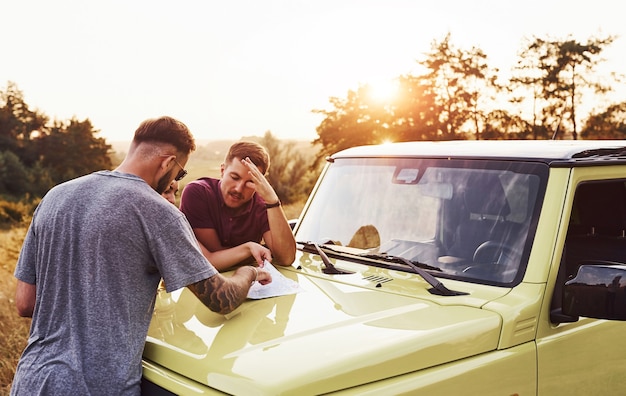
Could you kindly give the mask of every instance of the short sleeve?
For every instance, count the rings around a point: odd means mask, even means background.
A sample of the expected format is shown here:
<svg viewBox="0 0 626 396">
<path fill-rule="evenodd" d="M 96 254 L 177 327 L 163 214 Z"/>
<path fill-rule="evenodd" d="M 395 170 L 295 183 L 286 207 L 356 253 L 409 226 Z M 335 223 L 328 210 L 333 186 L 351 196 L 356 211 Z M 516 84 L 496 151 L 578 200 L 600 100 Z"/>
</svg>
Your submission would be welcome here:
<svg viewBox="0 0 626 396">
<path fill-rule="evenodd" d="M 216 228 L 216 226 L 210 215 L 210 210 L 209 203 L 212 198 L 208 186 L 206 186 L 200 181 L 193 181 L 185 187 L 181 196 L 180 205 L 180 210 L 184 213 L 192 228 Z"/>
<path fill-rule="evenodd" d="M 30 284 L 36 284 L 37 243 L 37 239 L 31 224 L 25 237 L 17 263 L 14 274 L 17 279 Z"/>
<path fill-rule="evenodd" d="M 183 216 L 180 216 L 178 220 L 169 225 L 162 228 L 160 237 L 153 241 L 153 252 L 157 266 L 165 283 L 168 293 L 210 277 L 218 273 L 218 272 L 203 255 L 191 228 Z"/>
</svg>

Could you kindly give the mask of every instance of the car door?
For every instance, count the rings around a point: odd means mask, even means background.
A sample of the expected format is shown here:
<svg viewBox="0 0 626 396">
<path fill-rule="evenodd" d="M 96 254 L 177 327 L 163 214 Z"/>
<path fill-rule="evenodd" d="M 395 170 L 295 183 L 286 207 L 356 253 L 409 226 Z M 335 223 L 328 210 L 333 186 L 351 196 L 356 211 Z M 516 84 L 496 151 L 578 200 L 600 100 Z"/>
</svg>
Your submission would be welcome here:
<svg viewBox="0 0 626 396">
<path fill-rule="evenodd" d="M 550 312 L 559 308 L 561 297 L 561 285 L 576 272 L 581 262 L 587 260 L 599 260 L 626 263 L 626 170 L 624 166 L 574 168 L 571 173 L 569 191 L 566 195 L 562 223 L 559 227 L 553 258 L 554 265 L 549 277 L 549 284 L 555 285 L 551 298 L 545 301 L 537 337 L 538 395 L 568 395 L 621 394 L 626 388 L 626 357 L 622 343 L 626 335 L 626 322 L 602 320 L 582 317 L 572 323 L 556 323 L 550 319 Z"/>
</svg>

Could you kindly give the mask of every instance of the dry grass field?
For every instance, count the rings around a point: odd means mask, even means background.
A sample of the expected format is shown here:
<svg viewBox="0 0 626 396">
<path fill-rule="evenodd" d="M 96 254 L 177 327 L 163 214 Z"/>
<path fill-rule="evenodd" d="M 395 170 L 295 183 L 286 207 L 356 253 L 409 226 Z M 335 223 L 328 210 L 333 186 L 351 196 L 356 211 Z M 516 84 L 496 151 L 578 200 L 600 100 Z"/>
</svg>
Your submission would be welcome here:
<svg viewBox="0 0 626 396">
<path fill-rule="evenodd" d="M 13 273 L 21 245 L 26 232 L 26 226 L 21 226 L 8 229 L 0 229 L 0 395 L 8 395 L 17 362 L 22 351 L 26 344 L 31 319 L 22 318 L 17 315 L 14 303 L 14 296 L 16 283 Z"/>
</svg>

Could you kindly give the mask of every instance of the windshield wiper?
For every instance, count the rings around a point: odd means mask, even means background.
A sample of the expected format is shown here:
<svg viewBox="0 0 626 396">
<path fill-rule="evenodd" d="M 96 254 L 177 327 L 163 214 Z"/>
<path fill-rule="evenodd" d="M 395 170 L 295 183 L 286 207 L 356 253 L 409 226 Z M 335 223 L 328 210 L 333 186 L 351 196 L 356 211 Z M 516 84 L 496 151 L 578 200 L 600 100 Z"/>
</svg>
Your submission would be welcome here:
<svg viewBox="0 0 626 396">
<path fill-rule="evenodd" d="M 426 269 L 441 271 L 441 269 L 422 263 L 411 261 L 403 257 L 385 254 L 374 254 L 370 253 L 360 254 L 355 254 L 339 252 L 331 248 L 325 247 L 323 248 L 342 255 L 357 257 L 373 260 L 382 260 L 404 264 L 413 270 L 413 272 L 419 275 L 428 283 L 433 287 L 427 291 L 433 294 L 444 296 L 449 296 L 466 295 L 470 293 L 451 290 L 444 285 L 436 278 L 425 270 Z M 354 272 L 337 269 L 331 262 L 327 255 L 317 243 L 298 241 L 297 244 L 301 244 L 308 249 L 314 248 L 320 256 L 325 266 L 322 271 L 327 274 L 350 274 Z"/>
<path fill-rule="evenodd" d="M 429 265 L 418 261 L 410 260 L 400 256 L 397 256 L 384 253 L 363 253 L 358 256 L 362 257 L 379 260 L 383 260 L 389 262 L 394 262 L 404 264 L 408 261 L 414 265 L 427 270 L 437 271 L 441 272 L 442 270 L 440 268 Z"/>
<path fill-rule="evenodd" d="M 403 263 L 411 268 L 413 272 L 419 275 L 428 283 L 433 287 L 428 290 L 431 294 L 446 296 L 466 295 L 469 293 L 456 291 L 448 289 L 445 285 L 423 268 L 440 271 L 442 271 L 439 268 L 430 266 L 424 263 L 414 262 L 403 257 L 384 254 L 362 254 L 363 257 Z"/>
<path fill-rule="evenodd" d="M 353 274 L 353 271 L 342 270 L 335 267 L 332 263 L 329 258 L 326 254 L 320 247 L 317 243 L 309 242 L 296 242 L 308 247 L 314 247 L 317 252 L 321 258 L 324 265 L 322 272 L 326 274 Z"/>
</svg>

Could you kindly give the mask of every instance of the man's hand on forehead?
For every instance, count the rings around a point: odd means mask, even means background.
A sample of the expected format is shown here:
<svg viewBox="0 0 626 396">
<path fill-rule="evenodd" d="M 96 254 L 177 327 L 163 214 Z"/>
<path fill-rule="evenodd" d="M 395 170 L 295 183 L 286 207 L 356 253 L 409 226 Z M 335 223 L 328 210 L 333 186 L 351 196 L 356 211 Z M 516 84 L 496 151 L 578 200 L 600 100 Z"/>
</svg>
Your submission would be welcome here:
<svg viewBox="0 0 626 396">
<path fill-rule="evenodd" d="M 269 183 L 269 182 L 257 167 L 250 159 L 251 158 L 247 157 L 241 160 L 244 165 L 248 167 L 250 175 L 252 180 L 247 183 L 253 182 L 255 184 L 249 187 L 254 188 L 266 202 L 272 203 L 278 201 L 278 197 L 274 190 Z"/>
</svg>

